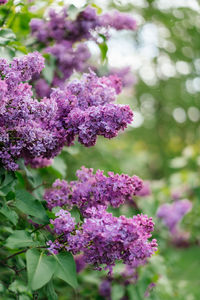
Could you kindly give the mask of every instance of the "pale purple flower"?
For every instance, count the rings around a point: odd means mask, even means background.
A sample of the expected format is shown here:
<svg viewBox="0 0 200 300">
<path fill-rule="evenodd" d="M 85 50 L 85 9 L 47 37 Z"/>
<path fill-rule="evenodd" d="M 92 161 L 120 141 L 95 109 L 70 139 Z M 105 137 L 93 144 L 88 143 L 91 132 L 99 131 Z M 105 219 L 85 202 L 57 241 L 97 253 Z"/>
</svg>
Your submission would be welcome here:
<svg viewBox="0 0 200 300">
<path fill-rule="evenodd" d="M 102 26 L 111 27 L 116 29 L 117 30 L 125 30 L 123 29 L 130 30 L 136 30 L 137 26 L 136 24 L 136 20 L 131 16 L 127 14 L 116 11 L 112 12 L 114 13 L 107 13 L 101 16 L 101 22 Z"/>
<path fill-rule="evenodd" d="M 150 182 L 148 181 L 143 181 L 143 186 L 141 190 L 136 193 L 136 195 L 142 197 L 146 197 L 150 195 L 151 195 L 151 193 Z"/>
<path fill-rule="evenodd" d="M 172 234 L 176 233 L 178 223 L 181 221 L 185 214 L 187 214 L 192 208 L 192 204 L 189 200 L 185 199 L 181 200 L 179 200 L 171 204 L 164 204 L 160 206 L 157 212 L 157 216 L 163 220 L 163 222 L 168 228 Z"/>
<path fill-rule="evenodd" d="M 125 88 L 128 87 L 128 88 L 133 86 L 134 85 L 136 80 L 134 76 L 131 71 L 130 67 L 126 66 L 128 67 L 125 67 L 120 69 L 112 68 L 109 72 L 109 74 L 115 75 L 120 78 L 122 82 L 122 86 Z"/>
</svg>

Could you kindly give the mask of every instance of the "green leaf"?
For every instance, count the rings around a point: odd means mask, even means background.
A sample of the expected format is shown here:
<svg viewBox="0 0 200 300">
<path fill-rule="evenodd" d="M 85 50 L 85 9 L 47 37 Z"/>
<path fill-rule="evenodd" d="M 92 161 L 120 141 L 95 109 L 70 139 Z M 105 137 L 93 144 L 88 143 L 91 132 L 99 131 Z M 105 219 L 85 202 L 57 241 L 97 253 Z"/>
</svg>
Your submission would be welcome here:
<svg viewBox="0 0 200 300">
<path fill-rule="evenodd" d="M 48 282 L 50 281 L 56 269 L 56 262 L 53 257 L 54 256 L 47 256 L 44 252 L 44 251 L 40 253 L 37 249 L 31 249 L 26 252 L 27 269 L 28 275 L 28 283 L 32 290 L 36 290 L 41 288 L 43 286 Z"/>
<path fill-rule="evenodd" d="M 111 296 L 112 300 L 119 300 L 124 296 L 125 292 L 124 287 L 120 285 L 116 285 L 116 284 L 112 286 Z"/>
<path fill-rule="evenodd" d="M 1 215 L 2 214 L 11 222 L 16 226 L 16 225 L 18 221 L 18 216 L 16 212 L 12 210 L 5 204 L 0 210 Z"/>
<path fill-rule="evenodd" d="M 14 173 L 12 172 L 6 172 L 4 176 L 5 176 L 3 182 L 1 184 L 1 188 L 3 188 L 10 184 L 14 182 L 16 178 Z"/>
<path fill-rule="evenodd" d="M 16 183 L 17 182 L 16 177 L 14 173 L 15 172 L 5 172 L 1 179 L 2 181 L 1 180 L 0 192 L 1 196 L 5 196 L 11 191 L 13 187 Z"/>
<path fill-rule="evenodd" d="M 105 41 L 100 44 L 99 43 L 99 47 L 101 52 L 101 56 L 103 63 L 105 61 L 107 57 L 108 47 Z"/>
<path fill-rule="evenodd" d="M 24 230 L 16 230 L 11 236 L 10 235 L 6 241 L 6 247 L 10 248 L 11 249 L 21 248 L 31 246 L 35 246 L 39 244 L 35 242 L 34 242 L 32 238 L 30 233 L 29 233 Z"/>
<path fill-rule="evenodd" d="M 92 3 L 91 6 L 95 8 L 98 14 L 101 14 L 102 12 L 102 8 L 94 3 Z"/>
<path fill-rule="evenodd" d="M 127 292 L 130 300 L 141 300 L 140 295 L 139 297 L 138 292 L 135 285 L 128 285 L 127 288 Z"/>
<path fill-rule="evenodd" d="M 49 219 L 43 206 L 39 200 L 36 200 L 34 196 L 29 193 L 25 190 L 17 190 L 16 193 L 16 206 L 19 210 L 28 215 L 34 216 L 35 217 L 39 220 L 41 224 L 45 224 L 49 223 Z"/>
<path fill-rule="evenodd" d="M 54 258 L 57 262 L 57 267 L 55 275 L 59 278 L 63 280 L 69 284 L 75 289 L 76 289 L 78 285 L 77 281 L 76 272 L 76 267 L 72 254 L 68 252 L 64 252 L 66 253 L 59 253 L 58 255 L 54 255 Z"/>
<path fill-rule="evenodd" d="M 13 281 L 10 285 L 9 288 L 9 290 L 17 294 L 18 293 L 30 293 L 30 291 L 27 286 L 27 284 L 23 281 L 18 279 L 18 280 Z"/>
<path fill-rule="evenodd" d="M 64 177 L 66 176 L 66 172 L 67 168 L 66 164 L 63 159 L 59 157 L 55 157 L 52 166 L 51 164 L 51 168 L 52 168 L 58 172 L 58 174 L 59 172 L 61 176 Z"/>
<path fill-rule="evenodd" d="M 24 160 L 22 159 L 18 159 L 17 162 L 18 166 L 19 164 L 20 169 L 24 171 L 29 181 L 33 186 L 34 184 L 34 179 L 31 172 L 30 172 L 26 166 L 25 167 Z"/>
<path fill-rule="evenodd" d="M 9 42 L 9 46 L 11 46 L 15 48 L 15 50 L 17 50 L 25 54 L 28 54 L 28 51 L 25 46 L 20 43 L 21 42 L 15 41 L 11 41 L 13 42 Z"/>
<path fill-rule="evenodd" d="M 46 295 L 48 299 L 49 300 L 57 300 L 58 298 L 58 297 L 54 289 L 53 282 L 51 279 L 46 286 Z"/>
<path fill-rule="evenodd" d="M 68 12 L 69 17 L 71 20 L 75 20 L 76 17 L 79 12 L 79 10 L 75 5 L 71 4 L 71 6 L 70 4 L 67 10 L 67 14 Z"/>
<path fill-rule="evenodd" d="M 54 208 L 53 206 L 52 212 L 55 214 L 59 212 L 59 211 L 63 208 L 59 206 L 55 206 Z"/>
<path fill-rule="evenodd" d="M 75 218 L 76 223 L 79 223 L 81 220 L 81 215 L 79 209 L 77 207 L 73 207 L 73 208 L 70 212 L 71 216 Z"/>
<path fill-rule="evenodd" d="M 53 56 L 49 55 L 45 62 L 45 67 L 42 71 L 42 73 L 48 84 L 51 84 L 54 76 L 55 67 L 56 63 L 56 58 Z"/>
<path fill-rule="evenodd" d="M 16 39 L 16 35 L 14 33 L 11 29 L 1 29 L 0 32 L 0 45 L 2 45 L 2 46 L 7 44 L 11 41 L 14 41 Z"/>
</svg>

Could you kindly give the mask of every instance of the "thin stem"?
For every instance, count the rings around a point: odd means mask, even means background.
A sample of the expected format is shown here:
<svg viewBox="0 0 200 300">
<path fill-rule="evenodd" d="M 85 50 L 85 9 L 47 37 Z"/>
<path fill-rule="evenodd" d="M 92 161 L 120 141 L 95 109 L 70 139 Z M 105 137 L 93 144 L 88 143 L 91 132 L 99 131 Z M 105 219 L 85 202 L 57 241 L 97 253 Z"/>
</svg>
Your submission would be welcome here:
<svg viewBox="0 0 200 300">
<path fill-rule="evenodd" d="M 24 249 L 15 253 L 11 255 L 4 259 L 7 260 L 8 260 L 20 254 L 25 253 L 28 249 L 29 248 L 25 249 Z"/>
<path fill-rule="evenodd" d="M 19 273 L 27 268 L 25 268 L 25 267 L 20 269 L 16 269 L 16 266 L 11 266 L 3 262 L 1 262 L 1 264 L 15 272 L 16 275 L 19 276 Z"/>
<path fill-rule="evenodd" d="M 5 260 L 7 261 L 8 260 L 20 254 L 24 253 L 31 248 L 27 248 L 25 249 L 24 249 L 13 254 L 4 259 Z M 39 249 L 43 248 L 47 248 L 47 246 L 37 246 L 39 247 L 34 247 Z"/>
<path fill-rule="evenodd" d="M 34 229 L 31 233 L 31 234 L 37 231 L 38 230 L 42 229 L 47 226 L 46 224 L 44 225 L 42 225 Z"/>
<path fill-rule="evenodd" d="M 32 192 L 42 186 L 46 184 L 44 181 L 43 183 L 42 183 L 39 185 L 33 188 L 31 191 Z"/>
</svg>

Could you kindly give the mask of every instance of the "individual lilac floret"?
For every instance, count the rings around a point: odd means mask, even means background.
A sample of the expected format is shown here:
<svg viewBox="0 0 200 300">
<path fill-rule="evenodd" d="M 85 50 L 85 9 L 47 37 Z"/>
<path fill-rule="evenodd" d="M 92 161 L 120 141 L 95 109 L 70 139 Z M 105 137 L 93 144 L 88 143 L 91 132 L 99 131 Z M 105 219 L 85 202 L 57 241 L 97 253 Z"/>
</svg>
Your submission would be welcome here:
<svg viewBox="0 0 200 300">
<path fill-rule="evenodd" d="M 178 223 L 180 222 L 184 215 L 188 213 L 192 208 L 192 204 L 189 200 L 185 199 L 174 202 L 175 203 L 170 204 L 164 204 L 159 207 L 157 214 L 157 216 L 163 220 L 163 222 L 168 228 L 172 234 L 176 233 Z"/>
<path fill-rule="evenodd" d="M 143 186 L 141 190 L 136 193 L 137 196 L 146 197 L 150 195 L 151 195 L 151 193 L 150 182 L 148 181 L 143 181 Z"/>
<path fill-rule="evenodd" d="M 148 240 L 151 236 L 151 233 L 154 229 L 154 224 L 151 217 L 148 220 L 147 216 L 138 215 L 133 217 L 132 219 L 128 219 L 124 216 L 116 217 L 105 211 L 104 207 L 99 206 L 99 207 L 93 209 L 93 213 L 90 217 L 85 219 L 81 229 L 76 231 L 74 235 L 68 235 L 66 249 L 75 254 L 82 251 L 86 262 L 95 266 L 100 269 L 100 265 L 105 265 L 111 271 L 116 261 L 121 260 L 123 263 L 134 266 L 144 263 L 148 257 L 150 257 L 157 249 L 157 244 L 155 239 L 149 242 Z M 145 218 L 145 223 L 140 221 Z"/>
<path fill-rule="evenodd" d="M 44 198 L 47 201 L 47 205 L 50 210 L 54 207 L 58 206 L 62 207 L 65 206 L 69 208 L 73 207 L 72 206 L 69 195 L 70 195 L 70 185 L 64 180 L 57 179 L 53 184 L 51 189 L 48 189 L 45 191 Z"/>
<path fill-rule="evenodd" d="M 122 29 L 131 30 L 136 30 L 137 26 L 136 24 L 136 20 L 132 18 L 133 17 L 127 14 L 121 13 L 117 11 L 116 11 L 112 13 L 108 13 L 101 16 L 101 22 L 102 26 L 111 27 L 116 29 L 117 30 L 124 30 Z"/>
<path fill-rule="evenodd" d="M 61 235 L 62 234 L 64 235 L 64 239 L 66 238 L 68 234 L 72 232 L 75 228 L 75 220 L 68 211 L 62 209 L 57 213 L 55 214 L 57 218 L 53 220 L 51 220 L 51 224 L 55 225 L 54 226 L 54 230 L 57 235 Z"/>
<path fill-rule="evenodd" d="M 98 170 L 94 175 L 93 173 L 93 169 L 89 169 L 82 167 L 77 173 L 78 180 L 68 183 L 65 181 L 56 180 L 53 185 L 51 189 L 47 189 L 44 195 L 44 198 L 47 202 L 48 208 L 51 209 L 56 206 L 72 207 L 73 205 L 80 208 L 81 212 L 84 216 L 88 216 L 93 213 L 88 210 L 88 208 L 98 207 L 96 206 L 100 205 L 118 207 L 126 201 L 132 201 L 133 197 L 142 187 L 142 180 L 136 176 L 131 177 L 125 174 L 115 174 L 111 172 L 108 173 L 108 177 L 103 174 L 103 171 Z"/>
</svg>

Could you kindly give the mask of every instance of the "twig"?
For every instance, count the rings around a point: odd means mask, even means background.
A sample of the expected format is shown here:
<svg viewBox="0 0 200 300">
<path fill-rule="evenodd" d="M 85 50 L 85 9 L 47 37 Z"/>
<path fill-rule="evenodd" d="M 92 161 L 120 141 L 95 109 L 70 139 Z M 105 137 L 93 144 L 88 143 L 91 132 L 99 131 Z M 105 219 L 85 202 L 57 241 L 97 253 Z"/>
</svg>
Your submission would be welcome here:
<svg viewBox="0 0 200 300">
<path fill-rule="evenodd" d="M 47 184 L 45 183 L 47 182 L 42 182 L 42 183 L 32 189 L 31 192 L 32 192 L 40 187 Z"/>
<path fill-rule="evenodd" d="M 3 259 L 6 261 L 20 254 L 24 253 L 28 250 L 32 248 L 27 248 L 25 249 L 24 249 L 13 254 Z M 48 246 L 44 245 L 46 246 L 38 246 L 34 248 L 40 249 L 49 247 Z M 0 263 L 2 262 L 1 260 Z"/>
<path fill-rule="evenodd" d="M 31 233 L 31 234 L 37 231 L 38 230 L 42 229 L 48 225 L 45 224 L 43 225 L 42 225 L 34 229 Z"/>
<path fill-rule="evenodd" d="M 15 253 L 11 255 L 4 259 L 7 260 L 8 260 L 20 254 L 25 253 L 28 249 L 29 248 L 25 249 L 24 249 Z"/>
</svg>

